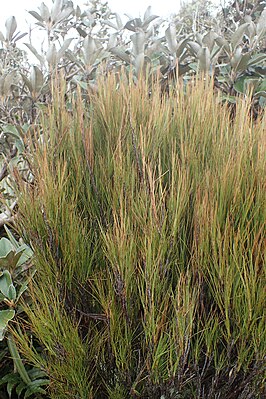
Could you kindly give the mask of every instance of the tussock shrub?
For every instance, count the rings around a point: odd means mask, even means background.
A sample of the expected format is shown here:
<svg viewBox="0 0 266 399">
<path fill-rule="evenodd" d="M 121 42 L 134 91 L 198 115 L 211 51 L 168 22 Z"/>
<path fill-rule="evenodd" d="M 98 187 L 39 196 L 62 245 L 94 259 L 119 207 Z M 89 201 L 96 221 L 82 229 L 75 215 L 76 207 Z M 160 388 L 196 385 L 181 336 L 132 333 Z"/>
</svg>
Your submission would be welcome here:
<svg viewBox="0 0 266 399">
<path fill-rule="evenodd" d="M 51 398 L 233 398 L 261 398 L 264 378 L 263 363 L 266 342 L 264 305 L 265 267 L 265 222 L 266 218 L 265 195 L 265 116 L 255 121 L 249 118 L 249 100 L 239 100 L 233 121 L 228 108 L 221 105 L 219 95 L 213 93 L 213 82 L 201 79 L 184 87 L 178 84 L 162 97 L 159 83 L 154 83 L 151 92 L 143 79 L 134 85 L 122 79 L 118 90 L 114 75 L 100 82 L 97 94 L 91 95 L 89 104 L 83 103 L 80 96 L 74 97 L 72 111 L 65 110 L 64 87 L 57 87 L 55 103 L 43 117 L 41 139 L 35 146 L 30 164 L 35 178 L 34 186 L 20 182 L 19 220 L 24 238 L 34 248 L 37 273 L 31 288 L 33 307 L 25 307 L 29 320 L 29 329 L 44 347 L 41 354 L 34 352 L 26 329 L 17 333 L 17 341 L 25 357 L 36 366 L 46 370 L 51 380 L 50 391 Z"/>
</svg>

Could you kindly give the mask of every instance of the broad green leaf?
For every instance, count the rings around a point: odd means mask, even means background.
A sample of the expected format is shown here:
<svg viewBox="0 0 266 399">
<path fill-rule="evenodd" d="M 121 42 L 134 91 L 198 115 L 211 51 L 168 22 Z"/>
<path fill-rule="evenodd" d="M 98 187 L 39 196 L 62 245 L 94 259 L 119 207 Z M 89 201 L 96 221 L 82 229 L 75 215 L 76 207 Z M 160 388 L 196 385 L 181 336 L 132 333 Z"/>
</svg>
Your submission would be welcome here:
<svg viewBox="0 0 266 399">
<path fill-rule="evenodd" d="M 32 395 L 35 394 L 39 394 L 37 393 L 45 395 L 47 393 L 43 388 L 39 387 L 35 386 L 37 387 L 31 387 L 26 390 L 24 397 L 24 399 L 26 399 Z M 43 384 L 46 385 L 48 385 L 48 383 Z"/>
<path fill-rule="evenodd" d="M 24 282 L 20 288 L 18 292 L 17 298 L 17 302 L 23 294 L 28 288 L 28 286 L 29 280 L 28 280 Z"/>
<path fill-rule="evenodd" d="M 150 17 L 152 15 L 151 10 L 152 10 L 151 6 L 148 6 L 144 14 L 144 21 Z"/>
<path fill-rule="evenodd" d="M 258 37 L 260 37 L 260 38 L 264 36 L 266 32 L 266 7 L 262 12 L 259 18 L 257 23 L 256 30 Z"/>
<path fill-rule="evenodd" d="M 57 18 L 61 11 L 62 7 L 62 2 L 63 4 L 62 0 L 54 0 L 54 1 L 51 12 L 52 21 L 55 22 L 57 21 Z"/>
<path fill-rule="evenodd" d="M 44 79 L 42 71 L 36 66 L 33 66 L 32 69 L 30 77 L 30 81 L 32 86 L 32 91 L 35 96 L 41 89 L 44 83 Z"/>
<path fill-rule="evenodd" d="M 13 309 L 9 309 L 7 310 L 0 310 L 0 340 L 1 342 L 4 338 L 4 334 L 7 327 L 9 321 L 10 321 L 14 318 L 15 314 L 15 312 Z"/>
<path fill-rule="evenodd" d="M 118 30 L 118 28 L 116 24 L 110 21 L 106 20 L 105 19 L 104 24 L 114 29 Z M 86 33 L 85 37 L 87 35 Z"/>
<path fill-rule="evenodd" d="M 197 57 L 199 61 L 199 66 L 201 71 L 208 72 L 210 69 L 211 62 L 210 59 L 210 52 L 208 48 L 207 47 L 203 47 L 202 50 L 201 48 L 197 54 Z"/>
<path fill-rule="evenodd" d="M 16 393 L 20 398 L 20 396 L 22 392 L 26 387 L 26 383 L 25 385 L 24 381 L 22 381 L 17 385 L 16 389 Z"/>
<path fill-rule="evenodd" d="M 227 40 L 224 38 L 220 36 L 218 36 L 215 40 L 215 41 L 220 48 L 224 48 L 224 49 L 228 55 L 229 53 L 230 55 L 231 49 L 230 51 L 230 46 Z"/>
<path fill-rule="evenodd" d="M 137 18 L 133 19 L 127 22 L 125 26 L 124 27 L 124 28 L 132 31 L 135 32 L 137 31 L 137 28 L 141 28 L 142 24 L 142 22 L 140 18 Z"/>
<path fill-rule="evenodd" d="M 234 50 L 242 41 L 243 37 L 246 32 L 248 27 L 249 27 L 250 23 L 245 23 L 241 25 L 240 25 L 237 30 L 233 33 L 231 39 L 231 43 Z"/>
<path fill-rule="evenodd" d="M 234 89 L 239 93 L 244 94 L 248 92 L 250 90 L 257 90 L 255 89 L 259 86 L 260 80 L 259 78 L 251 78 L 248 76 L 241 76 L 234 84 Z"/>
<path fill-rule="evenodd" d="M 127 54 L 123 48 L 114 48 L 110 49 L 110 52 L 118 57 L 123 61 L 124 61 L 128 64 L 132 63 L 131 62 L 130 56 Z"/>
<path fill-rule="evenodd" d="M 35 11 L 28 11 L 30 15 L 31 15 L 40 22 L 42 22 L 43 24 L 44 20 L 41 16 L 40 14 L 39 14 Z"/>
<path fill-rule="evenodd" d="M 110 34 L 107 46 L 107 50 L 108 49 L 116 47 L 117 43 L 117 36 L 118 34 L 116 33 L 112 33 L 114 34 Z"/>
<path fill-rule="evenodd" d="M 152 21 L 158 18 L 158 16 L 154 15 L 149 16 L 147 19 L 146 18 L 142 25 L 142 29 L 144 29 L 145 30 Z"/>
<path fill-rule="evenodd" d="M 215 43 L 215 39 L 219 38 L 218 37 L 218 34 L 216 32 L 212 31 L 211 31 L 204 35 L 204 36 L 202 40 L 203 45 L 207 47 L 208 48 L 211 53 L 212 51 Z"/>
<path fill-rule="evenodd" d="M 231 59 L 230 63 L 233 68 L 236 68 L 242 56 L 242 48 L 239 46 L 236 50 L 232 58 Z"/>
<path fill-rule="evenodd" d="M 8 270 L 4 270 L 3 272 L 0 272 L 0 294 L 1 292 L 4 296 L 10 300 L 15 300 L 16 298 L 16 293 L 15 289 L 13 285 L 11 276 Z"/>
<path fill-rule="evenodd" d="M 198 43 L 193 41 L 189 41 L 188 43 L 189 47 L 192 51 L 192 55 L 196 56 L 199 51 L 200 51 L 201 47 Z"/>
<path fill-rule="evenodd" d="M 176 28 L 175 26 L 171 24 L 166 30 L 165 33 L 165 35 L 169 49 L 172 54 L 175 54 L 178 48 L 178 45 L 176 37 Z"/>
<path fill-rule="evenodd" d="M 14 248 L 12 244 L 9 239 L 8 239 L 4 237 L 0 239 L 0 258 L 5 257 L 12 251 L 14 251 Z"/>
<path fill-rule="evenodd" d="M 32 250 L 28 245 L 24 244 L 18 249 L 20 250 L 17 250 L 17 254 L 19 254 L 21 255 L 17 263 L 17 266 L 21 266 L 23 264 L 27 262 L 31 259 L 33 255 L 33 251 Z"/>
<path fill-rule="evenodd" d="M 256 54 L 250 58 L 249 63 L 248 61 L 248 66 L 258 65 L 266 61 L 266 54 L 259 53 L 257 54 Z"/>
<path fill-rule="evenodd" d="M 145 43 L 145 33 L 143 32 L 137 32 L 130 36 L 131 39 L 133 44 L 133 53 L 136 58 L 139 54 L 140 54 L 144 53 Z"/>
<path fill-rule="evenodd" d="M 47 374 L 42 370 L 38 368 L 33 367 L 33 368 L 28 371 L 28 374 L 31 379 L 31 380 L 35 381 L 33 380 L 44 378 L 42 377 L 47 377 Z"/>
<path fill-rule="evenodd" d="M 67 50 L 71 43 L 73 39 L 74 38 L 69 38 L 65 40 L 64 41 L 64 42 L 62 46 L 58 52 L 58 57 L 61 58 L 64 54 L 66 50 Z"/>
<path fill-rule="evenodd" d="M 44 59 L 42 55 L 40 55 L 37 51 L 32 45 L 28 43 L 24 43 L 34 55 L 39 61 L 42 65 L 44 63 Z"/>
<path fill-rule="evenodd" d="M 8 135 L 15 138 L 15 140 L 14 144 L 17 148 L 19 153 L 22 153 L 24 150 L 25 152 L 25 146 L 23 140 L 23 138 L 18 129 L 20 129 L 10 124 L 3 126 L 3 131 Z M 14 247 L 15 249 L 17 248 L 15 247 Z"/>
<path fill-rule="evenodd" d="M 246 53 L 242 55 L 241 56 L 237 64 L 234 68 L 236 72 L 240 72 L 246 70 L 248 65 L 248 62 L 250 58 L 250 54 L 248 53 Z"/>
<path fill-rule="evenodd" d="M 97 48 L 96 44 L 95 39 L 88 35 L 87 35 L 83 42 L 83 51 L 85 63 L 88 65 L 92 64 L 94 60 L 94 58 L 93 56 Z"/>
<path fill-rule="evenodd" d="M 59 14 L 54 22 L 58 23 L 65 20 L 72 14 L 73 10 L 72 6 L 67 8 L 63 9 Z"/>
<path fill-rule="evenodd" d="M 197 43 L 201 45 L 199 46 L 203 46 L 203 40 L 202 42 L 203 36 L 203 35 L 198 32 L 197 32 L 195 36 L 196 36 Z"/>
<path fill-rule="evenodd" d="M 85 38 L 87 36 L 87 32 L 79 27 L 76 28 L 76 29 L 81 37 Z"/>
<path fill-rule="evenodd" d="M 19 381 L 19 379 L 15 380 L 17 381 L 9 381 L 6 388 L 7 390 L 7 392 L 10 398 L 12 397 L 12 393 L 13 389 L 17 384 Z"/>
<path fill-rule="evenodd" d="M 17 28 L 17 24 L 16 19 L 13 15 L 12 17 L 8 18 L 5 23 L 6 31 L 6 39 L 7 41 L 11 41 L 15 32 Z"/>
<path fill-rule="evenodd" d="M 185 50 L 190 39 L 190 37 L 188 37 L 184 39 L 178 44 L 178 48 L 176 52 L 176 57 L 179 58 L 179 62 L 180 60 L 181 62 L 184 57 L 182 56 L 181 58 L 181 55 L 185 55 L 187 53 L 183 50 Z"/>
<path fill-rule="evenodd" d="M 56 65 L 58 59 L 58 55 L 55 44 L 53 43 L 51 43 L 46 54 L 46 59 L 50 65 Z"/>
<path fill-rule="evenodd" d="M 0 79 L 0 94 L 4 96 L 7 96 L 10 92 L 10 90 L 13 83 L 14 85 L 14 79 L 16 75 L 16 73 L 17 72 L 13 71 L 5 75 L 3 75 Z"/>
<path fill-rule="evenodd" d="M 262 80 L 258 88 L 259 91 L 266 91 L 266 78 L 262 79 Z"/>
<path fill-rule="evenodd" d="M 5 384 L 12 381 L 17 381 L 18 377 L 18 374 L 17 374 L 11 373 L 13 374 L 7 374 L 3 376 L 0 380 L 0 387 L 3 384 Z"/>
<path fill-rule="evenodd" d="M 137 55 L 134 61 L 134 63 L 136 70 L 138 77 L 139 75 L 142 71 L 144 65 L 145 57 L 144 53 L 141 53 Z"/>
<path fill-rule="evenodd" d="M 116 23 L 117 23 L 117 27 L 120 31 L 122 29 L 124 25 L 123 25 L 120 15 L 117 13 L 115 13 Z"/>
<path fill-rule="evenodd" d="M 234 88 L 238 93 L 243 94 L 244 94 L 245 90 L 244 86 L 245 78 L 246 77 L 242 77 L 240 78 L 235 82 L 233 86 L 234 86 Z"/>
<path fill-rule="evenodd" d="M 8 299 L 11 300 L 15 301 L 16 299 L 16 290 L 13 284 L 12 283 L 9 287 L 8 292 Z"/>
<path fill-rule="evenodd" d="M 222 95 L 221 100 L 222 101 L 227 101 L 233 104 L 236 104 L 236 97 L 228 95 Z"/>
<path fill-rule="evenodd" d="M 262 91 L 259 91 L 254 94 L 254 97 L 259 98 L 261 97 L 266 98 L 266 90 Z"/>
<path fill-rule="evenodd" d="M 249 23 L 249 26 L 247 28 L 247 34 L 250 40 L 250 43 L 253 43 L 255 35 L 256 35 L 256 27 L 255 23 L 251 20 Z"/>
<path fill-rule="evenodd" d="M 5 269 L 5 268 L 12 269 L 16 266 L 22 254 L 23 253 L 19 253 L 15 252 L 14 247 L 13 250 L 9 251 L 5 256 L 0 256 L 0 268 Z M 3 239 L 2 237 L 1 242 Z"/>
<path fill-rule="evenodd" d="M 42 2 L 39 8 L 41 17 L 43 21 L 47 22 L 45 23 L 49 22 L 49 18 L 51 17 L 49 9 L 45 3 L 43 2 Z"/>
</svg>

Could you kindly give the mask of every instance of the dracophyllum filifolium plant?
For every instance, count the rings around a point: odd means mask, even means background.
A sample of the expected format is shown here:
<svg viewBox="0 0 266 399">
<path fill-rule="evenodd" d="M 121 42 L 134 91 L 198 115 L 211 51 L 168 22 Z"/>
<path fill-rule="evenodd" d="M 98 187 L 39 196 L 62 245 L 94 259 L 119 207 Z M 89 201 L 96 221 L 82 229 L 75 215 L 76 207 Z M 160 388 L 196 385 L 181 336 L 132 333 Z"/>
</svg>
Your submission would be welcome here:
<svg viewBox="0 0 266 399">
<path fill-rule="evenodd" d="M 44 368 L 51 380 L 50 395 L 52 399 L 73 397 L 96 398 L 176 398 L 228 397 L 234 391 L 235 398 L 262 397 L 264 386 L 263 359 L 265 352 L 265 321 L 264 298 L 265 276 L 265 115 L 253 120 L 250 115 L 251 97 L 238 100 L 233 120 L 230 116 L 230 109 L 220 101 L 221 94 L 213 93 L 213 80 L 204 78 L 186 84 L 186 91 L 181 82 L 162 96 L 160 79 L 151 86 L 143 77 L 135 86 L 125 72 L 118 91 L 116 75 L 111 75 L 98 81 L 98 92 L 89 94 L 90 102 L 84 103 L 81 89 L 71 113 L 65 107 L 66 84 L 55 90 L 57 97 L 42 118 L 43 139 L 34 149 L 31 166 L 35 179 L 34 186 L 18 179 L 21 196 L 18 220 L 26 242 L 30 242 L 35 253 L 34 263 L 37 270 L 34 283 L 30 288 L 32 307 L 24 307 L 32 333 L 43 347 L 43 353 L 36 353 L 26 332 L 22 329 L 16 333 L 16 342 L 24 356 L 36 366 Z"/>
</svg>

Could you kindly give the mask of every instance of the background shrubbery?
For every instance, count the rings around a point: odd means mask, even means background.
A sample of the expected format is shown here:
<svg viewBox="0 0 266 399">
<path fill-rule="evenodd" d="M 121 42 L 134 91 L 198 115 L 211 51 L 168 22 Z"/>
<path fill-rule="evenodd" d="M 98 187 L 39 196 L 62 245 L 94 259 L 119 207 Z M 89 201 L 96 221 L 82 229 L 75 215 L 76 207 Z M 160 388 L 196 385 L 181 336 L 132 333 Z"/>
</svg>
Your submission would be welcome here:
<svg viewBox="0 0 266 399">
<path fill-rule="evenodd" d="M 81 10 L 79 6 L 74 8 L 73 3 L 67 0 L 55 0 L 51 10 L 43 2 L 37 11 L 29 11 L 44 37 L 43 50 L 33 47 L 32 36 L 18 30 L 15 17 L 10 17 L 6 22 L 6 32 L 0 32 L 1 51 L 0 72 L 0 164 L 1 198 L 7 200 L 0 213 L 0 226 L 7 220 L 12 220 L 12 211 L 16 204 L 11 181 L 8 177 L 8 168 L 18 167 L 26 179 L 30 178 L 23 154 L 32 128 L 38 121 L 39 113 L 52 101 L 51 82 L 56 71 L 60 71 L 67 83 L 66 99 L 80 87 L 85 98 L 88 90 L 97 91 L 97 77 L 112 72 L 119 76 L 122 68 L 133 71 L 134 83 L 145 70 L 149 81 L 159 74 L 163 91 L 167 91 L 177 76 L 187 82 L 199 71 L 214 76 L 215 87 L 223 92 L 222 100 L 234 104 L 238 95 L 245 96 L 251 89 L 252 93 L 252 112 L 255 117 L 265 105 L 266 88 L 265 77 L 266 22 L 265 0 L 235 2 L 215 11 L 210 2 L 203 0 L 197 0 L 189 4 L 185 4 L 178 14 L 167 21 L 152 14 L 151 7 L 147 9 L 142 19 L 129 17 L 127 22 L 123 23 L 120 16 L 109 9 L 108 4 L 97 1 L 91 1 L 89 7 Z M 31 66 L 25 52 L 19 48 L 23 41 L 36 62 Z"/>
<path fill-rule="evenodd" d="M 24 52 L 17 47 L 26 35 L 17 31 L 16 21 L 13 16 L 6 21 L 6 32 L 1 33 L 0 108 L 0 178 L 1 184 L 0 227 L 4 236 L 0 241 L 0 381 L 3 398 L 20 395 L 42 397 L 48 384 L 47 396 L 53 398 L 235 398 L 262 398 L 265 379 L 265 316 L 263 309 L 265 278 L 265 115 L 265 48 L 266 20 L 264 1 L 237 3 L 214 13 L 208 2 L 194 2 L 167 21 L 152 15 L 149 7 L 143 18 L 131 18 L 125 23 L 104 4 L 95 1 L 84 11 L 67 1 L 55 0 L 50 11 L 43 2 L 38 11 L 30 12 L 46 35 L 46 47 L 41 51 L 34 48 L 30 41 L 26 44 L 36 59 L 36 65 L 30 65 Z"/>
</svg>

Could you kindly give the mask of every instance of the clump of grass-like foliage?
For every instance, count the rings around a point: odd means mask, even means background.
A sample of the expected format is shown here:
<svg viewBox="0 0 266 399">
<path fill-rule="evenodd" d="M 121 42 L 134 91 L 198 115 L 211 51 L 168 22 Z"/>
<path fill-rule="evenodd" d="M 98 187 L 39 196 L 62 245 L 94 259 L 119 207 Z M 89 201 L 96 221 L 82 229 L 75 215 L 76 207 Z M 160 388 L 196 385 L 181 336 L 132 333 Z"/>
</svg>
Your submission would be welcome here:
<svg viewBox="0 0 266 399">
<path fill-rule="evenodd" d="M 19 219 L 24 238 L 34 248 L 37 273 L 31 288 L 32 306 L 25 309 L 29 318 L 28 327 L 44 348 L 41 354 L 34 351 L 28 330 L 17 332 L 17 341 L 25 357 L 36 366 L 46 370 L 51 381 L 50 390 L 51 398 L 111 398 L 116 399 L 139 398 L 261 398 L 264 382 L 263 359 L 266 341 L 264 303 L 265 269 L 265 174 L 266 168 L 265 115 L 255 121 L 249 117 L 249 100 L 239 100 L 232 118 L 229 108 L 222 105 L 218 94 L 214 94 L 212 81 L 200 79 L 185 86 L 179 83 L 163 96 L 158 82 L 149 87 L 143 79 L 135 85 L 122 76 L 118 88 L 115 76 L 99 82 L 98 92 L 91 95 L 89 104 L 84 104 L 78 95 L 74 98 L 71 111 L 66 109 L 63 84 L 54 91 L 54 102 L 41 121 L 41 134 L 29 159 L 34 177 L 34 185 L 20 183 Z"/>
</svg>

